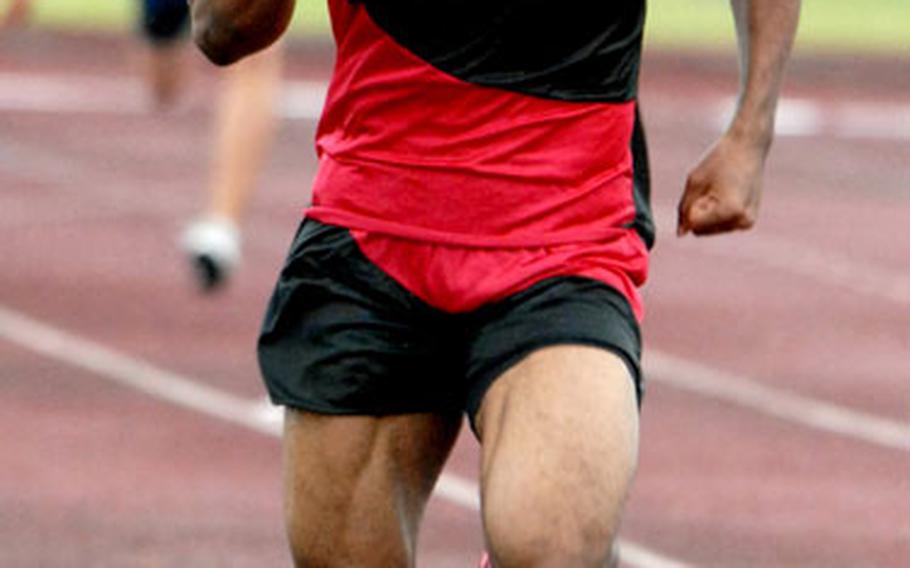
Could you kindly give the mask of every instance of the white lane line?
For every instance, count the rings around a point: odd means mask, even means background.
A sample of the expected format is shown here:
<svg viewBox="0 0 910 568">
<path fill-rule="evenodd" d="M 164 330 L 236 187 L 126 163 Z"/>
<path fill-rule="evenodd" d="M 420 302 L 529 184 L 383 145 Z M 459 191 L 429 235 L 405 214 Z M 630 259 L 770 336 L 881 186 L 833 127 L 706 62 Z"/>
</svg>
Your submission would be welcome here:
<svg viewBox="0 0 910 568">
<path fill-rule="evenodd" d="M 835 286 L 854 293 L 902 305 L 910 305 L 910 273 L 860 261 L 838 252 L 817 248 L 798 242 L 769 234 L 760 234 L 753 237 L 714 239 L 705 239 L 699 242 L 699 246 L 689 250 L 702 254 L 758 263 L 830 286 Z M 676 213 L 665 207 L 654 207 L 654 217 L 661 233 L 669 236 L 675 232 Z"/>
<path fill-rule="evenodd" d="M 801 276 L 841 287 L 854 293 L 877 298 L 904 305 L 910 304 L 910 274 L 855 260 L 833 251 L 817 249 L 797 243 L 793 241 L 769 235 L 762 235 L 761 238 L 736 243 L 736 252 L 729 246 L 715 252 L 743 259 L 751 259 L 781 270 L 795 273 Z"/>
<path fill-rule="evenodd" d="M 670 558 L 665 555 L 656 553 L 654 551 L 635 543 L 627 540 L 619 540 L 619 553 L 622 565 L 629 565 L 641 568 L 688 568 L 689 565 L 678 560 Z"/>
<path fill-rule="evenodd" d="M 114 77 L 3 72 L 0 75 L 0 111 L 72 114 L 96 114 L 134 116 L 151 114 L 150 90 L 136 77 Z M 294 80 L 284 82 L 284 89 L 278 105 L 278 115 L 289 120 L 318 120 L 326 94 L 327 84 L 323 81 Z"/>
<path fill-rule="evenodd" d="M 118 352 L 40 322 L 16 311 L 0 306 L 0 336 L 13 343 L 54 360 L 66 363 L 77 368 L 135 389 L 159 399 L 247 427 L 262 433 L 277 434 L 276 428 L 259 419 L 260 414 L 255 404 L 246 399 L 235 396 L 159 368 L 140 360 Z"/>
<path fill-rule="evenodd" d="M 699 395 L 724 401 L 794 423 L 887 448 L 910 452 L 910 424 L 880 417 L 770 387 L 748 378 L 720 371 L 651 349 L 646 351 L 643 361 L 644 372 L 648 378 Z"/>
<path fill-rule="evenodd" d="M 293 80 L 284 82 L 284 90 L 281 101 L 281 115 L 286 119 L 318 120 L 321 114 L 327 92 L 328 85 L 324 82 L 316 81 L 308 81 Z"/>
<path fill-rule="evenodd" d="M 148 111 L 146 91 L 137 79 L 77 75 L 4 72 L 0 74 L 0 111 L 71 113 L 136 114 Z"/>
<path fill-rule="evenodd" d="M 823 132 L 825 125 L 825 116 L 819 105 L 812 101 L 793 99 L 784 99 L 780 101 L 776 117 L 775 132 L 777 136 L 814 136 Z"/>
<path fill-rule="evenodd" d="M 140 114 L 149 112 L 148 89 L 137 77 L 117 77 L 11 72 L 2 72 L 0 76 L 0 110 L 26 112 L 71 113 Z M 785 97 L 780 100 L 777 116 L 777 132 L 779 136 L 830 136 L 849 139 L 910 140 L 910 103 L 886 102 L 827 101 L 795 97 Z M 285 82 L 285 90 L 280 103 L 280 115 L 287 119 L 315 120 L 319 119 L 327 88 L 326 81 L 289 80 Z M 694 106 L 687 102 L 687 109 L 696 108 L 705 120 L 717 129 L 725 129 L 735 105 L 735 98 L 716 96 L 701 100 Z"/>
<path fill-rule="evenodd" d="M 62 362 L 168 402 L 275 437 L 281 435 L 281 423 L 275 421 L 272 413 L 264 410 L 261 400 L 249 400 L 208 386 L 200 382 L 160 368 L 46 324 L 14 310 L 0 306 L 0 336 L 9 342 L 57 361 Z M 444 471 L 436 485 L 435 495 L 463 508 L 474 511 L 480 511 L 479 488 L 475 481 Z M 623 539 L 620 544 L 624 562 L 640 568 L 686 568 L 685 564 L 637 543 Z"/>
<path fill-rule="evenodd" d="M 893 102 L 822 101 L 808 98 L 784 97 L 779 102 L 776 118 L 775 132 L 779 136 L 808 137 L 827 136 L 844 139 L 870 139 L 903 141 L 910 140 L 910 104 Z M 709 114 L 716 130 L 725 130 L 737 104 L 735 97 L 716 100 Z"/>
</svg>

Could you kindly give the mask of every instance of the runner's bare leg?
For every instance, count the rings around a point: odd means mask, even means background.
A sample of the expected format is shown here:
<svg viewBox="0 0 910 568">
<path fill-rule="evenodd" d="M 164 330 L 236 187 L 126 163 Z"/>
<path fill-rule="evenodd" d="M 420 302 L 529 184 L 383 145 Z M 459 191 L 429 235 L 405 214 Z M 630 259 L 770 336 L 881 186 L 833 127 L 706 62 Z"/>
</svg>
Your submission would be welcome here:
<svg viewBox="0 0 910 568">
<path fill-rule="evenodd" d="M 581 346 L 559 346 L 538 350 L 501 376 L 489 389 L 478 413 L 477 426 L 482 442 L 482 494 L 484 527 L 494 567 L 601 567 L 615 561 L 613 551 L 623 508 L 637 464 L 638 446 L 638 415 L 634 386 L 624 361 L 606 350 Z"/>
<path fill-rule="evenodd" d="M 449 416 L 418 414 L 382 417 L 318 415 L 289 409 L 286 414 L 284 435 L 286 520 L 293 557 L 297 566 L 385 568 L 413 566 L 418 526 L 433 487 L 457 437 L 461 422 L 460 414 Z"/>
</svg>

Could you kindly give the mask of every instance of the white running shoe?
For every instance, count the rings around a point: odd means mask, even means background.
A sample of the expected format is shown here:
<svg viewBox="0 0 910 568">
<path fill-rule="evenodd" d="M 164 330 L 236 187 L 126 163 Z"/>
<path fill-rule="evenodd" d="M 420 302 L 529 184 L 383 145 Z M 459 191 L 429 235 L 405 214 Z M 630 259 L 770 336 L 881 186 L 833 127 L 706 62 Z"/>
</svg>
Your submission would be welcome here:
<svg viewBox="0 0 910 568">
<path fill-rule="evenodd" d="M 193 222 L 183 233 L 180 243 L 182 249 L 188 256 L 198 283 L 204 292 L 210 292 L 222 287 L 241 259 L 240 234 L 235 223 L 229 219 L 216 217 L 207 217 Z"/>
</svg>

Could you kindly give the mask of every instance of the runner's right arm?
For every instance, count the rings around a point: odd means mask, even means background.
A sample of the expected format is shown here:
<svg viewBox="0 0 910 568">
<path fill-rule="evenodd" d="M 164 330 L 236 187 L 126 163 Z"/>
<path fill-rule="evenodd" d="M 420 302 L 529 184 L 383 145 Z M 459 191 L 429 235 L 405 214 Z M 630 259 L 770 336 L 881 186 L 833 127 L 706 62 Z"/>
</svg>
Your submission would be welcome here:
<svg viewBox="0 0 910 568">
<path fill-rule="evenodd" d="M 294 10 L 295 0 L 189 0 L 191 8 L 193 28 L 193 37 L 196 44 L 211 61 L 218 65 L 228 65 L 246 56 L 261 50 L 275 42 L 286 30 Z"/>
</svg>

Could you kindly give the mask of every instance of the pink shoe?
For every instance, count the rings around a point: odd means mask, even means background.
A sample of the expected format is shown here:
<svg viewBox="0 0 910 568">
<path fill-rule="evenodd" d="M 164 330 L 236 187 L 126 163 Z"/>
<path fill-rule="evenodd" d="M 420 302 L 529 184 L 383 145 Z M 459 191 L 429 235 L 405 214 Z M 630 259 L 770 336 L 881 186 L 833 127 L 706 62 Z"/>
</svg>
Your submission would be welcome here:
<svg viewBox="0 0 910 568">
<path fill-rule="evenodd" d="M 478 568 L 491 568 L 492 566 L 488 552 L 484 552 L 480 560 Z"/>
</svg>

